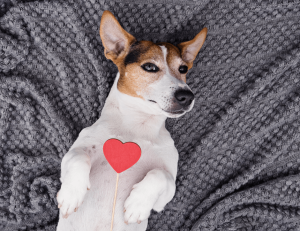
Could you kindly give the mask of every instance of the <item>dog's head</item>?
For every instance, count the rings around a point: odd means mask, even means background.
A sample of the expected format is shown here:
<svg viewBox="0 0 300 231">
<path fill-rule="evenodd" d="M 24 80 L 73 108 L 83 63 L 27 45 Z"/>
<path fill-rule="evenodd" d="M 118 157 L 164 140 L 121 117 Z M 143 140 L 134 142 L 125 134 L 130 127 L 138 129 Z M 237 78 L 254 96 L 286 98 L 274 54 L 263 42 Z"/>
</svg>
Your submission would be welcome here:
<svg viewBox="0 0 300 231">
<path fill-rule="evenodd" d="M 123 29 L 111 12 L 105 11 L 102 16 L 100 27 L 100 36 L 105 49 L 104 51 L 106 58 L 110 59 L 117 65 L 120 75 L 117 85 L 118 90 L 125 94 L 142 99 L 142 103 L 159 110 L 160 112 L 168 117 L 178 117 L 191 110 L 194 104 L 194 95 L 189 87 L 186 83 L 186 75 L 189 69 L 193 67 L 193 62 L 197 55 L 205 40 L 207 32 L 206 28 L 202 29 L 200 33 L 197 34 L 193 40 L 181 43 L 176 46 L 169 43 L 154 43 L 150 41 L 138 41 L 130 34 Z"/>
</svg>

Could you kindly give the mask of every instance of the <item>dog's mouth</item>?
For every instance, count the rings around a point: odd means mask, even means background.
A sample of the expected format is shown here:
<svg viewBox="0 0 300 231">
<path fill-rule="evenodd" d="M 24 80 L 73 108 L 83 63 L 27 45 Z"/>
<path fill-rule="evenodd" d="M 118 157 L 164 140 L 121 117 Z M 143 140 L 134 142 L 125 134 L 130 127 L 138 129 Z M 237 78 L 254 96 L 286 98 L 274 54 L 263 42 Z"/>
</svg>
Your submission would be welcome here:
<svg viewBox="0 0 300 231">
<path fill-rule="evenodd" d="M 185 113 L 186 111 L 181 109 L 179 110 L 171 111 L 165 110 L 161 108 L 160 109 L 165 112 L 170 114 L 179 115 Z M 147 100 L 153 103 L 156 103 L 157 105 L 157 102 L 153 100 Z"/>
<path fill-rule="evenodd" d="M 185 113 L 185 111 L 183 110 L 169 111 L 162 109 L 163 111 L 168 113 L 177 115 Z"/>
</svg>

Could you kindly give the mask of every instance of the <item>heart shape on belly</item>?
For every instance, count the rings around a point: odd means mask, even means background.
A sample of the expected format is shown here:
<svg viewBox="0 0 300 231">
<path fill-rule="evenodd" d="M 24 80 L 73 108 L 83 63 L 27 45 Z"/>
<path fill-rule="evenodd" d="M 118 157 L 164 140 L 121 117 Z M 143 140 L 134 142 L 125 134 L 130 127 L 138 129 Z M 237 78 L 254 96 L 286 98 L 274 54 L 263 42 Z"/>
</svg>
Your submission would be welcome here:
<svg viewBox="0 0 300 231">
<path fill-rule="evenodd" d="M 134 165 L 140 159 L 141 155 L 141 148 L 135 143 L 131 142 L 123 143 L 119 140 L 115 139 L 109 139 L 104 143 L 103 148 L 103 152 L 107 160 L 113 169 L 118 173 L 120 173 L 128 169 Z"/>
</svg>

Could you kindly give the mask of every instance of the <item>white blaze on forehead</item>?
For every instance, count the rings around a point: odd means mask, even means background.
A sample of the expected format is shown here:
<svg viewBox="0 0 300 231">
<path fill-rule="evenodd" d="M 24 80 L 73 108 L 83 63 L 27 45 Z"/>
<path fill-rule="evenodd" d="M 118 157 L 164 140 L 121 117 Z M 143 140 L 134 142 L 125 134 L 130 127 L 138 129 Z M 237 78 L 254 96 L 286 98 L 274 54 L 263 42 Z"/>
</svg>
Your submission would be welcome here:
<svg viewBox="0 0 300 231">
<path fill-rule="evenodd" d="M 167 49 L 164 45 L 160 45 L 162 46 L 159 46 L 162 50 L 164 58 L 165 64 L 167 61 L 166 62 L 167 53 Z"/>
<path fill-rule="evenodd" d="M 164 58 L 164 62 L 166 67 L 166 74 L 169 75 L 170 75 L 170 73 L 167 61 L 167 48 L 166 47 L 162 45 L 163 46 L 159 46 L 162 50 Z"/>
<path fill-rule="evenodd" d="M 166 67 L 166 75 L 172 78 L 172 83 L 177 83 L 177 86 L 180 88 L 186 88 L 186 87 L 190 90 L 191 90 L 190 88 L 184 81 L 180 80 L 179 80 L 171 75 L 169 69 L 169 67 L 167 61 L 167 49 L 164 45 L 160 46 L 162 50 L 164 56 L 164 60 Z"/>
<path fill-rule="evenodd" d="M 177 84 L 177 86 L 182 87 L 187 85 L 183 82 L 183 81 L 176 78 L 171 75 L 169 67 L 167 61 L 167 49 L 164 45 L 160 45 L 162 46 L 159 46 L 162 50 L 164 58 L 165 68 L 166 66 L 166 72 L 164 76 L 165 77 L 167 77 L 172 84 Z"/>
</svg>

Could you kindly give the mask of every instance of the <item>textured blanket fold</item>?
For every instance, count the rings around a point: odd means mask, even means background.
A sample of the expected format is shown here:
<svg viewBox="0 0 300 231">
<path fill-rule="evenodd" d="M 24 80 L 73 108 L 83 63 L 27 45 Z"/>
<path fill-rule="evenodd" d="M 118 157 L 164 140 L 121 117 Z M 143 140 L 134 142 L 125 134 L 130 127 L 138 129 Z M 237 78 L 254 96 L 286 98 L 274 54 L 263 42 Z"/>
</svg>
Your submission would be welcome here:
<svg viewBox="0 0 300 231">
<path fill-rule="evenodd" d="M 207 39 L 187 77 L 187 82 L 196 95 L 194 110 L 179 119 L 168 119 L 166 125 L 174 140 L 180 155 L 175 197 L 161 213 L 151 212 L 147 230 L 199 230 L 203 231 L 214 230 L 226 231 L 241 230 L 300 230 L 300 85 L 300 23 L 300 0 L 254 0 L 219 1 L 143 0 L 54 0 L 50 1 L 0 0 L 0 230 L 6 231 L 27 230 L 55 230 L 58 220 L 56 194 L 60 187 L 60 162 L 83 128 L 91 125 L 98 119 L 118 69 L 104 57 L 99 31 L 100 18 L 104 10 L 110 10 L 118 19 L 123 27 L 140 40 L 150 40 L 156 42 L 170 42 L 175 44 L 192 39 L 204 26 L 208 28 Z"/>
</svg>

